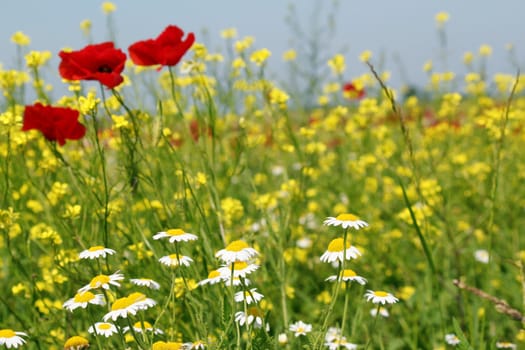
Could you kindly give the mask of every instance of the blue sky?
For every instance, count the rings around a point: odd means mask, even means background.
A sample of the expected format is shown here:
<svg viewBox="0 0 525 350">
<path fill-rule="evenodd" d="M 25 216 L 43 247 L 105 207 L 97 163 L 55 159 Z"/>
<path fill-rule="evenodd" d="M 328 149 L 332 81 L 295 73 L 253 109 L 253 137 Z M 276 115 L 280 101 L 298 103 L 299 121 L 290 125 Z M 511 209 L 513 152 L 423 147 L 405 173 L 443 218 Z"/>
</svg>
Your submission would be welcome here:
<svg viewBox="0 0 525 350">
<path fill-rule="evenodd" d="M 330 56 L 343 50 L 347 61 L 347 79 L 364 73 L 366 69 L 357 57 L 365 49 L 371 50 L 378 59 L 381 53 L 385 59 L 384 68 L 392 72 L 392 83 L 398 83 L 402 80 L 399 67 L 394 57 L 398 57 L 406 72 L 407 82 L 422 84 L 427 81 L 421 67 L 426 60 L 433 59 L 439 71 L 439 44 L 434 17 L 440 10 L 450 13 L 450 20 L 446 25 L 448 40 L 447 55 L 450 69 L 460 74 L 465 72 L 462 62 L 462 56 L 466 50 L 477 52 L 481 44 L 489 44 L 493 49 L 493 54 L 488 61 L 489 73 L 499 72 L 514 73 L 504 46 L 509 43 L 514 44 L 520 65 L 524 66 L 525 34 L 523 16 L 525 12 L 525 0 L 492 1 L 488 0 L 372 0 L 363 1 L 343 0 L 339 2 L 336 18 L 336 33 L 329 42 L 324 54 Z M 157 36 L 167 24 L 175 24 L 187 31 L 194 31 L 198 41 L 203 41 L 205 31 L 212 51 L 224 44 L 219 34 L 222 29 L 236 27 L 240 36 L 251 35 L 256 38 L 255 48 L 268 48 L 272 53 L 270 69 L 278 73 L 282 68 L 281 57 L 283 52 L 290 47 L 291 32 L 285 20 L 289 4 L 295 4 L 298 21 L 308 29 L 316 4 L 322 3 L 319 19 L 323 22 L 331 0 L 268 0 L 264 1 L 236 0 L 209 1 L 199 0 L 186 1 L 166 0 L 150 1 L 128 0 L 114 0 L 118 10 L 113 14 L 117 30 L 117 44 L 124 49 L 134 41 Z M 86 43 L 79 28 L 79 23 L 86 18 L 93 22 L 94 42 L 101 42 L 108 38 L 105 18 L 101 10 L 102 1 L 88 0 L 19 0 L 6 2 L 3 6 L 3 17 L 0 23 L 0 60 L 6 68 L 13 67 L 15 59 L 15 47 L 10 41 L 10 35 L 19 29 L 33 39 L 30 48 L 36 50 L 50 50 L 55 55 L 63 47 L 82 48 Z M 52 64 L 59 64 L 56 59 Z"/>
</svg>

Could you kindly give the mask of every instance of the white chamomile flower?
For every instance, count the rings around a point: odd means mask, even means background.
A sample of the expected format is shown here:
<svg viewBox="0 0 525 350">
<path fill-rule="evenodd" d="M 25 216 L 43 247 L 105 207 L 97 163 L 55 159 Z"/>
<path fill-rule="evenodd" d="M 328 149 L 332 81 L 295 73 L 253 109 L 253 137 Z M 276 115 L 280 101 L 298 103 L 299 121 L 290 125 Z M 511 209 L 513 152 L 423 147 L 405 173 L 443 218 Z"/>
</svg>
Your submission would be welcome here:
<svg viewBox="0 0 525 350">
<path fill-rule="evenodd" d="M 488 264 L 490 260 L 490 257 L 488 251 L 483 249 L 479 249 L 481 250 L 476 250 L 474 254 L 475 260 L 484 264 Z"/>
<path fill-rule="evenodd" d="M 517 349 L 517 345 L 513 343 L 506 341 L 500 341 L 496 342 L 496 348 L 501 349 Z"/>
<path fill-rule="evenodd" d="M 145 287 L 156 290 L 160 289 L 160 284 L 157 282 L 151 279 L 143 278 L 138 278 L 136 279 L 130 279 L 130 282 L 136 285 Z"/>
<path fill-rule="evenodd" d="M 235 318 L 236 322 L 238 322 L 240 326 L 249 325 L 253 324 L 254 328 L 261 328 L 263 325 L 263 315 L 260 309 L 255 307 L 248 308 L 246 313 L 240 311 L 235 314 Z"/>
<path fill-rule="evenodd" d="M 79 253 L 79 258 L 82 259 L 96 259 L 101 257 L 104 258 L 108 255 L 112 255 L 116 253 L 115 250 L 101 246 L 94 246 Z"/>
<path fill-rule="evenodd" d="M 183 230 L 178 228 L 176 229 L 170 229 L 166 231 L 159 232 L 155 235 L 153 237 L 154 241 L 163 238 L 168 238 L 170 243 L 179 242 L 184 242 L 196 240 L 199 238 L 195 235 L 190 233 L 187 233 Z"/>
<path fill-rule="evenodd" d="M 0 345 L 5 345 L 8 349 L 11 348 L 17 348 L 22 345 L 27 341 L 21 337 L 23 336 L 27 336 L 27 334 L 23 332 L 18 332 L 11 329 L 0 329 Z"/>
<path fill-rule="evenodd" d="M 134 331 L 139 333 L 146 332 L 152 332 L 155 334 L 163 334 L 163 332 L 161 329 L 155 328 L 148 322 L 146 321 L 139 321 L 133 324 L 133 329 Z M 123 328 L 123 332 L 126 333 L 130 330 L 130 326 L 127 326 Z"/>
<path fill-rule="evenodd" d="M 460 343 L 460 339 L 454 334 L 450 333 L 452 334 L 446 334 L 445 337 L 445 342 L 450 345 L 455 346 L 459 344 Z"/>
<path fill-rule="evenodd" d="M 376 291 L 368 290 L 365 296 L 367 299 L 367 301 L 370 301 L 375 304 L 392 304 L 396 303 L 400 300 L 390 293 L 383 291 Z"/>
<path fill-rule="evenodd" d="M 362 285 L 366 284 L 367 280 L 366 279 L 362 277 L 357 275 L 353 270 L 349 269 L 345 269 L 340 272 L 339 276 L 335 275 L 330 276 L 325 280 L 327 281 L 331 281 L 331 282 L 339 280 L 341 280 L 345 282 L 356 282 Z"/>
<path fill-rule="evenodd" d="M 221 274 L 219 270 L 214 270 L 210 271 L 207 278 L 199 282 L 198 281 L 198 285 L 202 285 L 209 284 L 211 285 L 216 284 L 224 280 L 225 279 Z"/>
<path fill-rule="evenodd" d="M 206 346 L 206 345 L 203 341 L 199 340 L 196 341 L 188 343 L 188 348 L 192 350 L 204 350 Z"/>
<path fill-rule="evenodd" d="M 355 259 L 361 256 L 361 252 L 355 247 L 351 245 L 347 239 L 345 250 L 345 243 L 343 238 L 336 238 L 330 242 L 326 252 L 321 256 L 320 261 L 325 262 L 332 263 L 338 261 L 343 262 L 343 260 L 348 260 Z"/>
<path fill-rule="evenodd" d="M 156 305 L 156 302 L 152 299 L 148 298 L 142 293 L 135 292 L 126 297 L 120 298 L 114 301 L 111 307 L 111 311 L 104 315 L 103 319 L 106 323 L 110 319 L 115 321 L 119 318 L 127 318 L 128 315 L 135 315 L 138 311 L 147 309 Z"/>
<path fill-rule="evenodd" d="M 170 254 L 172 255 L 165 256 L 159 259 L 159 263 L 160 262 L 165 265 L 170 267 L 185 266 L 189 266 L 193 261 L 190 257 L 177 254 Z"/>
<path fill-rule="evenodd" d="M 237 261 L 244 262 L 248 261 L 252 259 L 258 255 L 258 252 L 253 248 L 249 247 L 247 243 L 241 240 L 237 240 L 232 242 L 224 249 L 218 251 L 215 256 L 220 259 L 227 264 L 229 264 Z"/>
<path fill-rule="evenodd" d="M 246 262 L 241 261 L 237 261 L 232 263 L 229 265 L 221 267 L 218 270 L 223 277 L 229 279 L 233 274 L 233 278 L 245 278 L 249 274 L 253 272 L 259 268 L 259 266 L 255 264 L 249 264 Z"/>
<path fill-rule="evenodd" d="M 74 297 L 66 301 L 63 305 L 63 307 L 71 312 L 77 308 L 87 308 L 88 304 L 99 305 L 105 305 L 105 302 L 103 294 L 94 294 L 89 291 L 84 291 L 86 292 L 81 292 L 77 293 Z"/>
<path fill-rule="evenodd" d="M 356 216 L 352 214 L 344 213 L 346 214 L 341 214 L 336 217 L 327 217 L 323 224 L 330 226 L 342 226 L 343 229 L 352 228 L 358 231 L 360 228 L 367 227 L 368 223 L 360 219 Z"/>
<path fill-rule="evenodd" d="M 118 333 L 118 330 L 114 324 L 105 322 L 98 322 L 93 325 L 89 327 L 88 332 L 92 334 L 96 332 L 96 335 L 101 335 L 107 337 L 109 337 L 113 335 Z"/>
<path fill-rule="evenodd" d="M 264 294 L 258 293 L 256 288 L 253 288 L 248 291 L 242 291 L 235 293 L 234 298 L 236 302 L 242 302 L 246 301 L 247 304 L 257 303 L 264 298 Z"/>
<path fill-rule="evenodd" d="M 251 285 L 251 281 L 243 276 L 242 281 L 240 277 L 235 277 L 232 279 L 228 276 L 229 277 L 224 277 L 224 284 L 229 287 L 234 286 L 241 286 L 241 285 L 245 286 L 249 286 Z"/>
<path fill-rule="evenodd" d="M 330 342 L 326 342 L 325 345 L 328 349 L 329 350 L 341 350 L 339 349 L 356 350 L 357 348 L 357 344 L 351 343 L 347 341 L 346 337 L 342 336 L 342 337 L 335 339 Z"/>
<path fill-rule="evenodd" d="M 312 331 L 312 325 L 310 324 L 305 323 L 302 321 L 298 321 L 290 325 L 289 330 L 294 333 L 295 337 L 301 336 L 305 336 L 308 333 Z"/>
<path fill-rule="evenodd" d="M 96 289 L 100 288 L 108 290 L 112 284 L 112 286 L 120 287 L 119 281 L 124 279 L 124 275 L 118 271 L 111 275 L 107 275 L 101 274 L 93 278 L 90 283 L 83 287 L 79 289 L 79 292 L 84 292 L 89 290 Z"/>
<path fill-rule="evenodd" d="M 378 307 L 380 308 L 374 308 L 370 310 L 370 314 L 372 317 L 376 317 L 378 314 L 383 317 L 385 318 L 389 317 L 389 313 L 387 309 L 383 307 Z"/>
</svg>

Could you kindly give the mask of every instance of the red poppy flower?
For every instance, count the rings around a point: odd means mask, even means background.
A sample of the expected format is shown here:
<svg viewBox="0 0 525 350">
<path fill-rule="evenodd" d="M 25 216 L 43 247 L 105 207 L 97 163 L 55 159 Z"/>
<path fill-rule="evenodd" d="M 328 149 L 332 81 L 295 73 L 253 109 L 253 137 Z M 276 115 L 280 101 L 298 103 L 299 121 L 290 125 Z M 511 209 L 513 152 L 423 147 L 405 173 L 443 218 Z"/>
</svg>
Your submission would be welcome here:
<svg viewBox="0 0 525 350">
<path fill-rule="evenodd" d="M 174 25 L 170 25 L 155 39 L 150 39 L 136 42 L 129 47 L 129 54 L 132 60 L 136 65 L 143 66 L 161 65 L 162 66 L 174 66 L 180 61 L 183 56 L 191 47 L 195 40 L 194 33 L 188 33 L 187 37 L 183 40 L 184 33 L 182 29 Z"/>
<path fill-rule="evenodd" d="M 25 107 L 22 131 L 36 129 L 42 132 L 46 139 L 53 141 L 57 141 L 60 145 L 64 145 L 66 139 L 73 140 L 81 139 L 86 134 L 86 127 L 78 121 L 79 112 L 70 108 L 45 106 L 40 103 L 34 105 Z"/>
<path fill-rule="evenodd" d="M 351 83 L 346 83 L 343 87 L 343 96 L 346 98 L 354 100 L 358 100 L 362 99 L 365 95 L 365 91 L 364 88 L 358 88 L 354 83 L 350 82 Z"/>
<path fill-rule="evenodd" d="M 62 60 L 59 66 L 59 71 L 62 78 L 69 80 L 96 80 L 110 89 L 114 88 L 123 82 L 123 78 L 121 74 L 125 66 L 126 56 L 122 50 L 115 48 L 113 42 L 106 42 L 98 44 L 89 45 L 81 50 L 69 52 L 62 51 L 58 54 Z"/>
</svg>

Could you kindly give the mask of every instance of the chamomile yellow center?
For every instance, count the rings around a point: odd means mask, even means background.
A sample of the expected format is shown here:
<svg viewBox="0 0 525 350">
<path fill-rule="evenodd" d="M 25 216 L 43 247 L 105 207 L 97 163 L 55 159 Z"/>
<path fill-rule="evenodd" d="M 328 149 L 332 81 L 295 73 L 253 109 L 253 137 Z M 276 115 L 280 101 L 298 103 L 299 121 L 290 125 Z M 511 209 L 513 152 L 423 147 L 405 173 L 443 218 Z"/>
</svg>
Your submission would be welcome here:
<svg viewBox="0 0 525 350">
<path fill-rule="evenodd" d="M 80 336 L 73 336 L 67 340 L 64 346 L 65 349 L 72 348 L 79 346 L 84 346 L 89 345 L 89 341 L 85 338 Z"/>
<path fill-rule="evenodd" d="M 95 247 L 91 247 L 87 250 L 90 252 L 95 252 L 104 250 L 104 247 L 102 246 L 93 246 Z"/>
<path fill-rule="evenodd" d="M 344 242 L 343 238 L 335 238 L 337 239 L 332 240 L 329 245 L 327 250 L 330 252 L 342 252 L 344 250 Z M 346 245 L 346 249 L 347 249 L 351 247 L 350 243 L 347 239 Z"/>
<path fill-rule="evenodd" d="M 3 329 L 1 330 L 0 331 L 0 338 L 8 338 L 15 337 L 16 335 L 16 334 L 13 330 L 9 329 Z"/>
<path fill-rule="evenodd" d="M 208 275 L 209 280 L 210 279 L 215 278 L 220 276 L 220 272 L 216 270 L 211 271 Z"/>
<path fill-rule="evenodd" d="M 252 316 L 259 317 L 263 318 L 263 315 L 260 309 L 256 307 L 251 307 L 247 309 L 247 314 Z"/>
<path fill-rule="evenodd" d="M 107 323 L 102 323 L 98 325 L 98 328 L 102 330 L 107 330 L 111 329 L 111 324 Z"/>
<path fill-rule="evenodd" d="M 126 308 L 132 305 L 137 302 L 144 300 L 146 298 L 144 294 L 136 292 L 131 294 L 127 297 L 120 298 L 116 300 L 113 304 L 111 308 L 112 311 L 125 309 Z"/>
<path fill-rule="evenodd" d="M 336 219 L 340 221 L 356 221 L 360 219 L 356 216 L 352 214 L 346 213 L 345 213 L 337 216 Z"/>
<path fill-rule="evenodd" d="M 247 268 L 248 266 L 249 265 L 245 262 L 241 262 L 237 261 L 233 263 L 233 269 L 236 270 L 243 270 Z"/>
<path fill-rule="evenodd" d="M 112 305 L 111 309 L 112 311 L 124 309 L 128 307 L 134 303 L 135 302 L 131 300 L 127 297 L 123 297 L 116 300 L 115 301 Z"/>
<path fill-rule="evenodd" d="M 356 277 L 357 275 L 353 270 L 349 269 L 346 269 L 342 271 L 341 274 L 342 277 Z"/>
<path fill-rule="evenodd" d="M 159 342 L 155 342 L 152 347 L 152 350 L 176 350 L 181 349 L 181 348 L 183 344 L 181 343 L 175 342 L 171 342 L 157 341 Z"/>
<path fill-rule="evenodd" d="M 178 254 L 170 254 L 169 257 L 172 261 L 174 261 L 179 262 L 177 261 L 182 260 L 183 256 L 182 256 Z"/>
<path fill-rule="evenodd" d="M 383 291 L 374 291 L 374 295 L 378 297 L 384 297 L 388 296 L 388 293 Z"/>
<path fill-rule="evenodd" d="M 236 240 L 236 241 L 231 242 L 226 248 L 227 251 L 238 252 L 244 249 L 249 248 L 248 244 L 245 242 L 240 240 Z"/>
<path fill-rule="evenodd" d="M 88 291 L 87 291 L 83 293 L 77 293 L 74 298 L 74 301 L 78 303 L 87 302 L 88 302 L 94 299 L 95 298 L 94 294 Z"/>
<path fill-rule="evenodd" d="M 106 275 L 98 275 L 91 280 L 90 285 L 91 288 L 97 288 L 98 286 L 106 284 L 110 282 L 110 277 Z"/>
<path fill-rule="evenodd" d="M 185 234 L 185 232 L 181 229 L 170 229 L 166 231 L 167 234 L 171 236 L 179 236 Z"/>
<path fill-rule="evenodd" d="M 147 297 L 143 294 L 139 292 L 133 292 L 135 293 L 131 293 L 128 297 L 133 303 L 145 300 L 146 298 Z"/>
</svg>

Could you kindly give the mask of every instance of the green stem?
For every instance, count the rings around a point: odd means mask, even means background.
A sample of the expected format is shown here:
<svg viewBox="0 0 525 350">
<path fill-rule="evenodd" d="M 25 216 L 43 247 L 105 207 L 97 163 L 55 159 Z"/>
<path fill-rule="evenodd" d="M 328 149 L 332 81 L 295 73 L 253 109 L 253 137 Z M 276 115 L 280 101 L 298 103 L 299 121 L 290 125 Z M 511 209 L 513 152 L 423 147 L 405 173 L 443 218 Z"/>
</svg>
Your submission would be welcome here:
<svg viewBox="0 0 525 350">
<path fill-rule="evenodd" d="M 109 188 L 107 176 L 106 162 L 104 150 L 101 145 L 100 140 L 98 134 L 98 122 L 95 114 L 92 114 L 90 120 L 91 118 L 93 124 L 95 144 L 101 165 L 104 195 L 103 202 L 103 207 L 104 211 L 103 218 L 103 240 L 105 247 L 108 247 L 109 241 L 109 224 L 108 226 L 110 212 L 109 209 Z"/>
<path fill-rule="evenodd" d="M 405 205 L 409 211 L 413 226 L 418 236 L 420 242 L 424 250 L 425 255 L 433 276 L 437 278 L 435 265 L 433 261 L 433 258 L 425 238 L 420 228 L 415 215 L 412 209 L 412 206 L 408 197 L 402 181 L 398 177 L 398 182 L 402 190 L 403 197 L 405 202 Z"/>
<path fill-rule="evenodd" d="M 11 149 L 11 132 L 12 131 L 8 130 L 7 135 L 7 142 L 6 146 L 7 146 L 4 168 L 5 180 L 5 187 L 3 197 L 3 203 L 8 203 L 8 200 L 7 200 L 9 192 L 10 184 L 10 171 Z"/>
<path fill-rule="evenodd" d="M 92 312 L 88 312 L 89 316 L 90 322 L 94 330 L 93 334 L 94 334 L 98 349 L 103 349 L 103 348 L 100 342 L 100 337 L 97 331 L 96 326 L 96 322 L 95 320 Z"/>
<path fill-rule="evenodd" d="M 519 70 L 518 70 L 515 81 L 508 99 L 503 117 L 503 120 L 500 126 L 500 137 L 496 145 L 495 156 L 493 167 L 493 173 L 490 197 L 491 205 L 487 227 L 489 234 L 489 258 L 492 258 L 492 253 L 494 241 L 494 234 L 493 229 L 496 205 L 496 199 L 498 187 L 501 161 L 501 153 L 504 145 L 506 128 L 508 123 L 510 108 L 517 86 L 519 82 L 520 74 Z M 495 264 L 491 264 L 492 266 L 496 266 Z"/>
<path fill-rule="evenodd" d="M 379 313 L 381 306 L 381 304 L 377 304 L 376 315 L 374 318 L 372 326 L 370 331 L 370 335 L 364 350 L 366 350 L 368 349 L 370 345 L 372 340 L 372 336 L 375 330 L 376 324 L 377 324 L 377 320 L 380 316 Z"/>
<path fill-rule="evenodd" d="M 315 343 L 315 348 L 321 349 L 323 345 L 322 341 L 324 338 L 326 331 L 328 327 L 328 320 L 332 313 L 336 303 L 342 281 L 340 277 L 342 272 L 344 271 L 346 258 L 346 244 L 347 240 L 348 228 L 344 229 L 343 242 L 343 257 L 342 261 L 339 261 L 336 283 L 335 287 L 333 289 L 332 297 L 330 303 L 330 305 L 325 315 L 320 334 L 317 338 L 316 345 Z"/>
<path fill-rule="evenodd" d="M 350 285 L 349 281 L 345 281 L 345 297 L 343 313 L 341 325 L 341 334 L 343 335 L 345 332 L 346 325 L 347 313 L 349 301 L 349 295 Z"/>
</svg>

